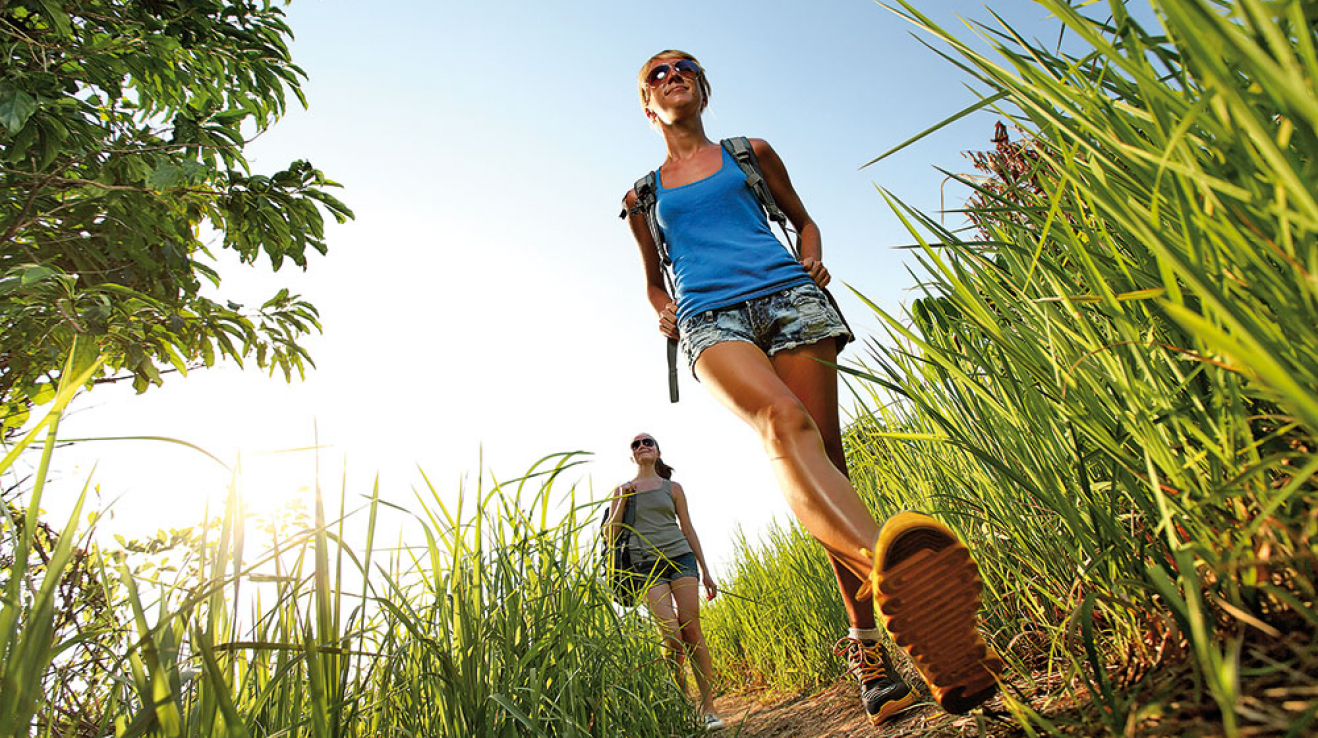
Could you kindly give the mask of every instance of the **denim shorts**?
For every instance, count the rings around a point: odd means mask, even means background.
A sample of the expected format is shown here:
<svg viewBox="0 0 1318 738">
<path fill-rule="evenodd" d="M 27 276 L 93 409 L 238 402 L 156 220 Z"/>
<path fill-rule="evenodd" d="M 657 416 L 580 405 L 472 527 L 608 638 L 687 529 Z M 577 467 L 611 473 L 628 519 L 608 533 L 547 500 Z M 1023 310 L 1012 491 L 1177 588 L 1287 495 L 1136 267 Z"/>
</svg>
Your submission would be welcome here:
<svg viewBox="0 0 1318 738">
<path fill-rule="evenodd" d="M 675 580 L 686 577 L 699 578 L 699 572 L 698 564 L 694 553 L 687 553 L 674 557 L 664 557 L 651 563 L 643 562 L 637 568 L 640 573 L 651 585 L 661 583 L 670 583 Z"/>
<path fill-rule="evenodd" d="M 780 351 L 809 345 L 828 338 L 835 338 L 838 352 L 854 338 L 842 318 L 829 299 L 818 286 L 810 282 L 740 303 L 690 316 L 679 324 L 680 343 L 692 373 L 699 355 L 710 346 L 727 341 L 742 341 L 754 344 L 770 356 Z"/>
</svg>

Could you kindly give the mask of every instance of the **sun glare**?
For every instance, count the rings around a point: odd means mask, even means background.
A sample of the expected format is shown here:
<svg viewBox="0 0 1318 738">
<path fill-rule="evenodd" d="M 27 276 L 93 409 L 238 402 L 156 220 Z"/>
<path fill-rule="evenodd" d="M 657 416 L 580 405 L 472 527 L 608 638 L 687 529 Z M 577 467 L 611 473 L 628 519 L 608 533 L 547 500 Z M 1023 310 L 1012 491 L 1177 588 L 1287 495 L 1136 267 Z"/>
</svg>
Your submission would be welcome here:
<svg viewBox="0 0 1318 738">
<path fill-rule="evenodd" d="M 235 478 L 237 495 L 241 502 L 250 533 L 282 538 L 311 525 L 314 493 L 314 479 L 305 454 L 286 452 L 269 452 L 243 455 Z"/>
</svg>

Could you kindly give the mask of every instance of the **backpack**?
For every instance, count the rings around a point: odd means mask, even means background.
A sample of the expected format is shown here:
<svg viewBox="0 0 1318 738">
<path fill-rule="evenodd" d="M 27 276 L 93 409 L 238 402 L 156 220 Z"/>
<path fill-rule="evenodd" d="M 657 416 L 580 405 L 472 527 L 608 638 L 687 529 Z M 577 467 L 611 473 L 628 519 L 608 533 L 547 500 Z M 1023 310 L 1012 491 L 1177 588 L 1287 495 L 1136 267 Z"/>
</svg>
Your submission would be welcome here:
<svg viewBox="0 0 1318 738">
<path fill-rule="evenodd" d="M 721 139 L 720 146 L 731 155 L 745 176 L 746 182 L 769 219 L 778 224 L 784 235 L 786 247 L 796 261 L 800 260 L 798 244 L 792 237 L 797 234 L 789 225 L 787 216 L 777 205 L 764 178 L 756 156 L 747 136 Z M 656 205 L 657 176 L 654 170 L 635 182 L 634 189 L 637 194 L 636 204 L 629 210 L 625 205 L 619 217 L 624 218 L 642 212 L 661 261 L 669 294 L 676 298 L 676 291 L 672 273 L 672 264 L 662 230 L 658 225 L 655 213 Z M 668 339 L 667 353 L 670 402 L 675 403 L 679 400 L 677 377 L 677 340 Z M 831 293 L 822 290 L 841 318 L 842 313 Z"/>
<path fill-rule="evenodd" d="M 644 577 L 635 570 L 631 557 L 630 542 L 634 526 L 636 510 L 633 495 L 626 495 L 623 502 L 624 506 L 621 524 L 622 529 L 611 542 L 605 534 L 604 528 L 608 519 L 610 510 L 606 508 L 600 522 L 601 554 L 605 582 L 615 602 L 624 607 L 634 607 L 639 603 L 644 583 Z"/>
</svg>

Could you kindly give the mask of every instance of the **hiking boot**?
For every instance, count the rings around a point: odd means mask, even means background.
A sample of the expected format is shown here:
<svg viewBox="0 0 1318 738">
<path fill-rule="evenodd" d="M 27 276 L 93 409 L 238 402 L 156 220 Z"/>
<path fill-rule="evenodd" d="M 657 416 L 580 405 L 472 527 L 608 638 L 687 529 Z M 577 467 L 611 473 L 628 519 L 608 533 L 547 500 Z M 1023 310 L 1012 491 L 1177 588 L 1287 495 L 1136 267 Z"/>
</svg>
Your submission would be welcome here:
<svg viewBox="0 0 1318 738">
<path fill-rule="evenodd" d="M 972 559 L 969 551 L 950 529 L 930 516 L 906 511 L 889 519 L 882 528 L 875 544 L 869 583 L 877 613 L 895 642 L 906 650 L 927 683 L 935 700 L 949 713 L 964 713 L 993 697 L 1004 663 L 989 649 L 977 629 L 982 583 L 977 565 Z"/>
<path fill-rule="evenodd" d="M 725 727 L 725 723 L 714 713 L 705 713 L 703 718 L 705 730 L 708 731 L 713 731 L 721 729 Z"/>
<path fill-rule="evenodd" d="M 877 641 L 847 637 L 838 641 L 835 647 L 835 654 L 846 657 L 849 669 L 858 679 L 863 706 L 872 725 L 878 725 L 917 701 L 917 696 L 892 667 L 886 649 Z"/>
</svg>

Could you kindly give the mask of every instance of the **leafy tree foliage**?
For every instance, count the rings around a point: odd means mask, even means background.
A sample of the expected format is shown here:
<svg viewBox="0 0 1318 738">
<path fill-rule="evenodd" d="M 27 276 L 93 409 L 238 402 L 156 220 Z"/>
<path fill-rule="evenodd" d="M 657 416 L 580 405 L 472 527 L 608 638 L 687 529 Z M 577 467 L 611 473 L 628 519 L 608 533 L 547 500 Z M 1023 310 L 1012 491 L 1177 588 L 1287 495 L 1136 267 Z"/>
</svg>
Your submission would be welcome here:
<svg viewBox="0 0 1318 738">
<path fill-rule="evenodd" d="M 284 290 L 254 309 L 203 294 L 204 285 L 220 286 L 211 246 L 233 249 L 247 265 L 265 259 L 274 271 L 289 262 L 305 269 L 310 251 L 325 253 L 324 214 L 342 223 L 352 212 L 325 189 L 338 186 L 307 162 L 297 160 L 273 175 L 254 174 L 244 156 L 245 145 L 280 119 L 292 97 L 305 106 L 300 85 L 306 74 L 291 61 L 287 41 L 292 36 L 279 3 L 268 0 L 0 0 L 0 324 L 0 396 L 7 428 L 22 424 L 31 405 L 47 399 L 75 336 L 107 360 L 101 379 L 130 375 L 138 392 L 161 382 L 161 370 L 209 366 L 223 357 L 299 377 L 311 359 L 297 341 L 320 326 L 315 306 Z"/>
</svg>

